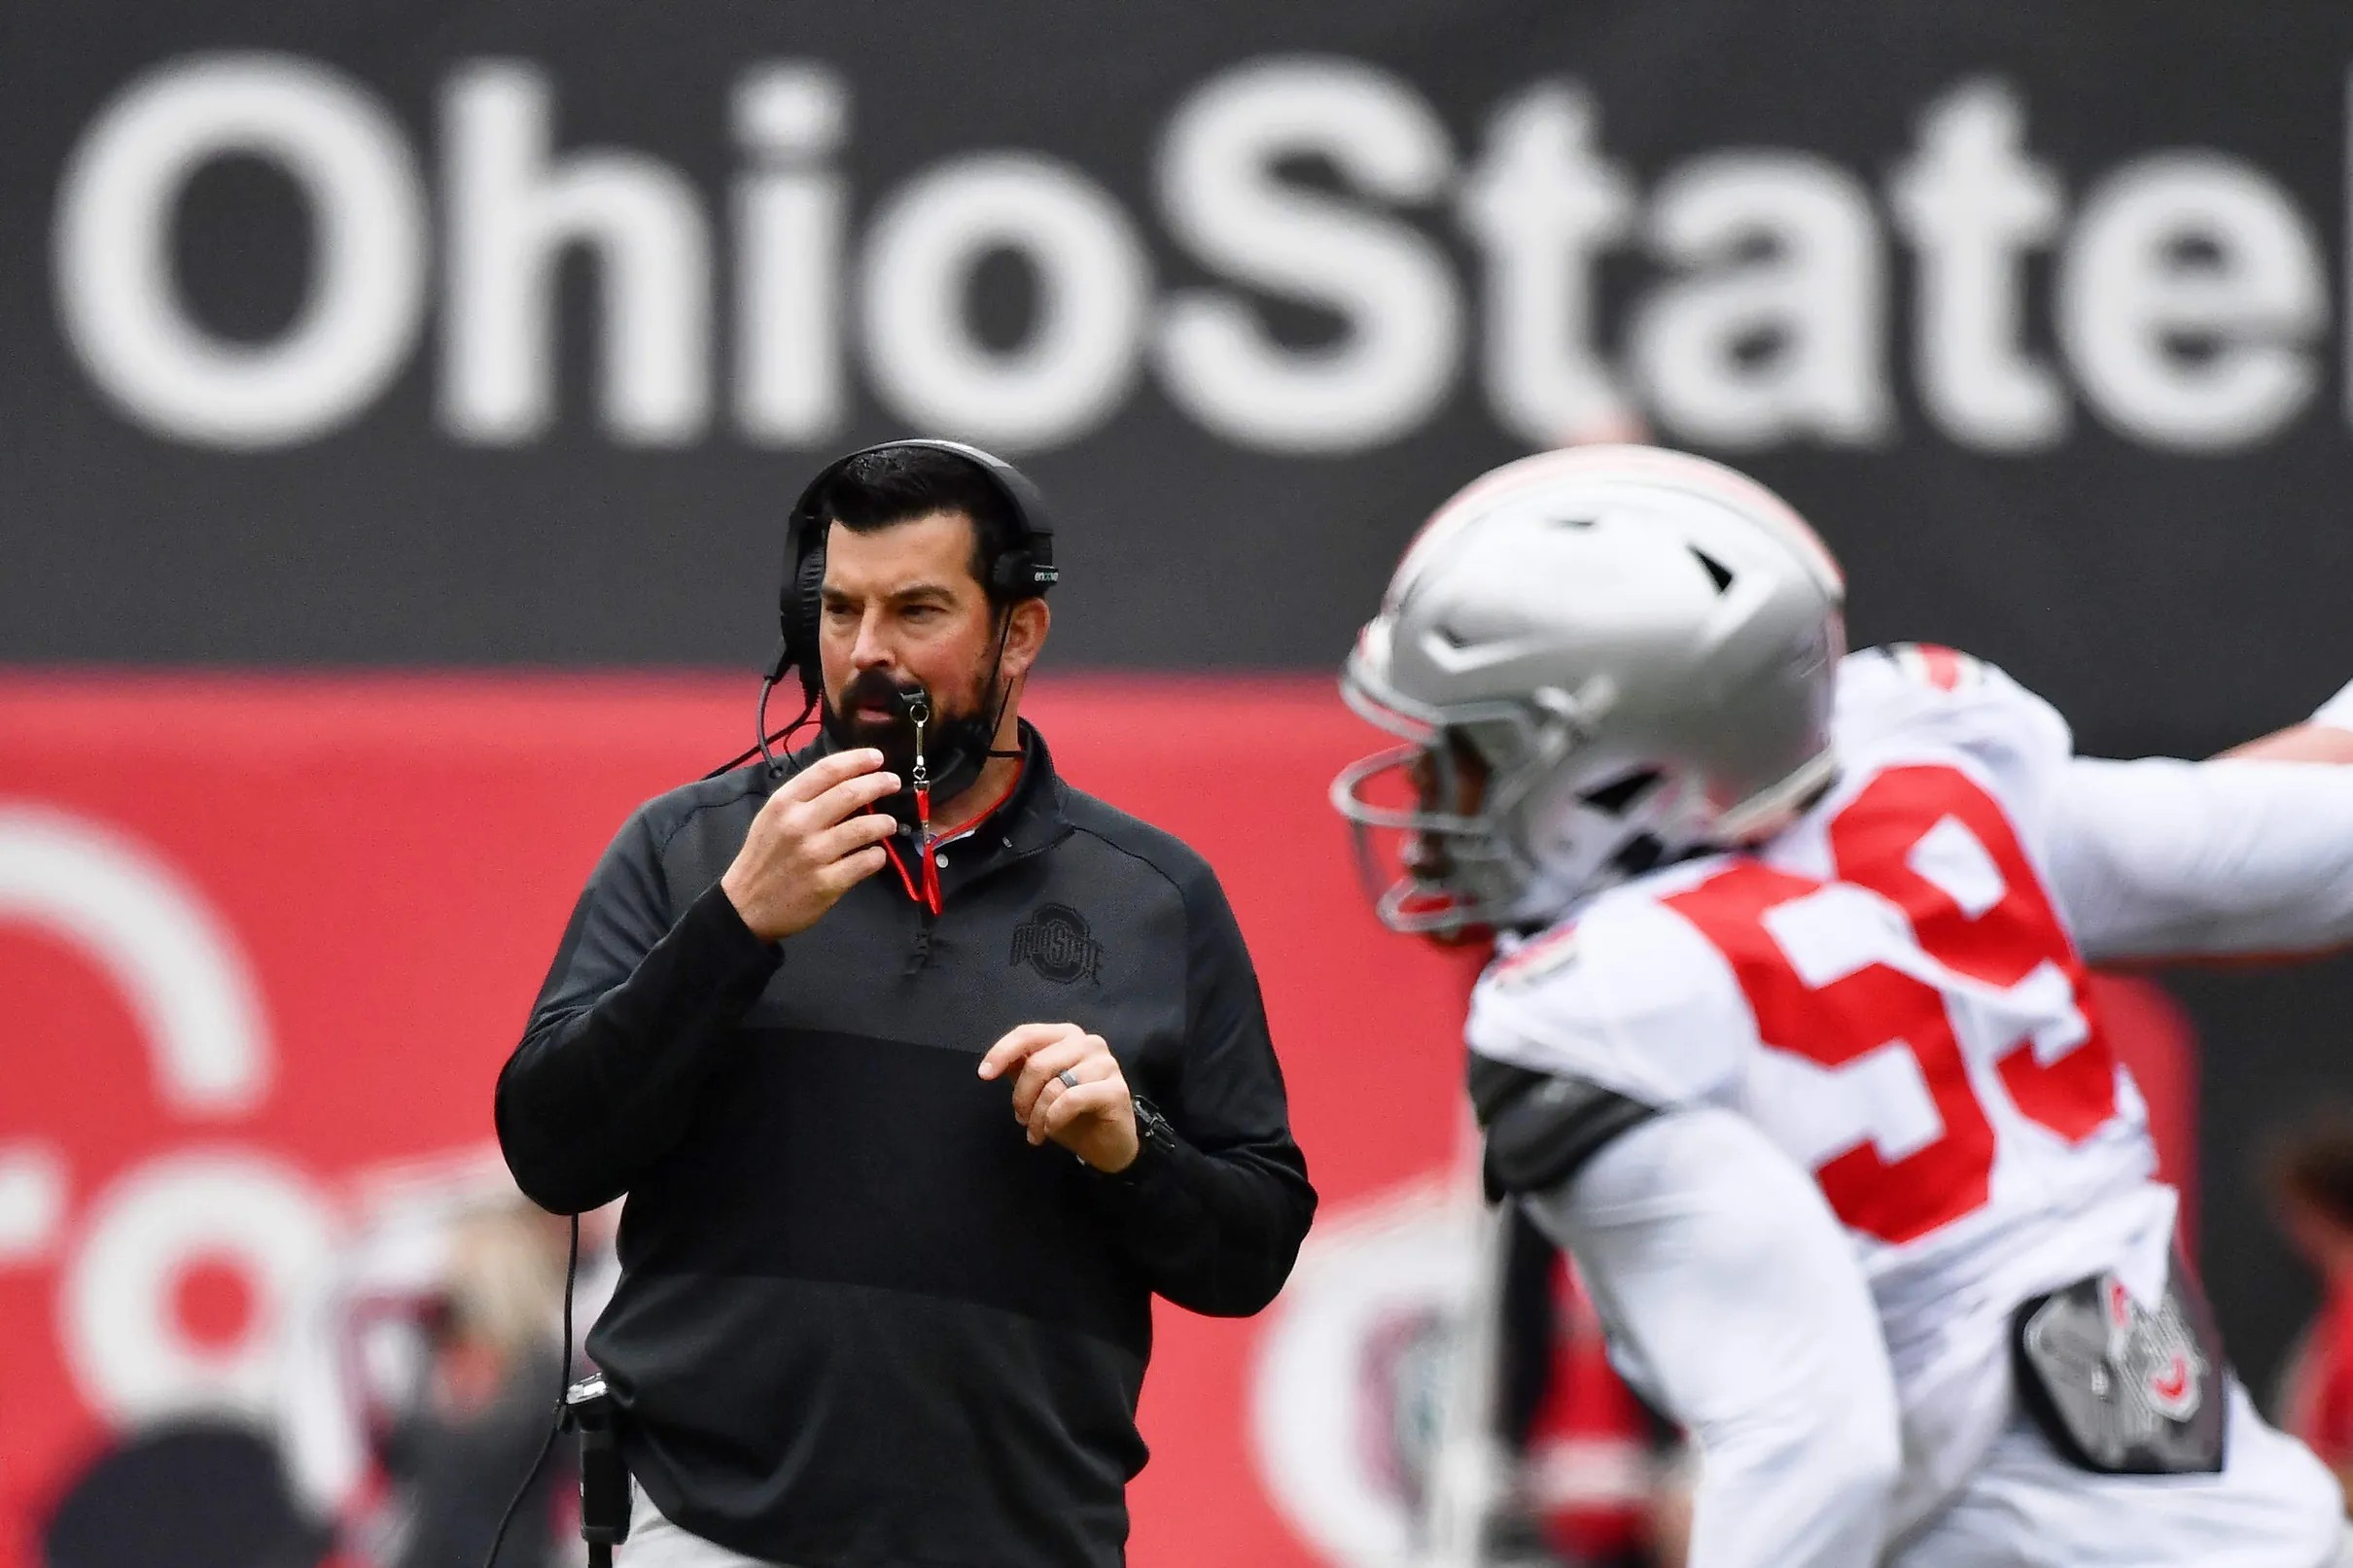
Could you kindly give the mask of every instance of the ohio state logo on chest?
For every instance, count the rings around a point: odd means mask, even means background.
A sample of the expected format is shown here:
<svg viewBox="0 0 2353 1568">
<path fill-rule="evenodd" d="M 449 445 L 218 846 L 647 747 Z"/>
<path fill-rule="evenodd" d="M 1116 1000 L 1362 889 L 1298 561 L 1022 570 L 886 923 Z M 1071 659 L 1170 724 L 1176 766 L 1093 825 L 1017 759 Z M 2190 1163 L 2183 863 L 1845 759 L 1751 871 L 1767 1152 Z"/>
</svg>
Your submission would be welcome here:
<svg viewBox="0 0 2353 1568">
<path fill-rule="evenodd" d="M 1027 962 L 1041 977 L 1056 984 L 1072 985 L 1082 979 L 1098 982 L 1104 945 L 1095 939 L 1084 917 L 1066 904 L 1045 903 L 1012 932 L 1008 967 Z"/>
</svg>

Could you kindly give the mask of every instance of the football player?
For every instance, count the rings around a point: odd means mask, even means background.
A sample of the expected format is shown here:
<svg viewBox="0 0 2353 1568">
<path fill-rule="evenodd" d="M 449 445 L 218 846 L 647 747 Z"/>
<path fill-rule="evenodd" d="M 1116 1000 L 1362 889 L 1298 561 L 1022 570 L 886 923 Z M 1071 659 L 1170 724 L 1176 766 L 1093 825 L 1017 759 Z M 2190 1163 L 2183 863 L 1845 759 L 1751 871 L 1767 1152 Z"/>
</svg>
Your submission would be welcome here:
<svg viewBox="0 0 2353 1568">
<path fill-rule="evenodd" d="M 2176 1195 L 2159 1182 L 2141 1098 L 2112 1057 L 2085 980 L 2090 961 L 2318 950 L 2353 939 L 2353 768 L 2337 713 L 2208 764 L 2079 759 L 2061 716 L 1993 668 L 1921 645 L 1845 653 L 1840 568 L 1796 512 L 1744 475 L 1683 454 L 1621 445 L 1541 455 L 1495 470 L 1446 504 L 1409 548 L 1342 677 L 1349 704 L 1405 744 L 1345 771 L 1333 788 L 1370 868 L 1394 850 L 1400 875 L 1377 896 L 1387 924 L 1443 938 L 1485 927 L 1499 937 L 1466 1025 L 1491 1189 L 1516 1195 L 1583 1270 L 1629 1378 L 1693 1433 L 1702 1454 L 1693 1568 L 1952 1568 L 1974 1564 L 2323 1568 L 2344 1534 L 2335 1486 L 2310 1453 L 2263 1423 L 2227 1365 L 2208 1309 L 2174 1254 Z"/>
</svg>

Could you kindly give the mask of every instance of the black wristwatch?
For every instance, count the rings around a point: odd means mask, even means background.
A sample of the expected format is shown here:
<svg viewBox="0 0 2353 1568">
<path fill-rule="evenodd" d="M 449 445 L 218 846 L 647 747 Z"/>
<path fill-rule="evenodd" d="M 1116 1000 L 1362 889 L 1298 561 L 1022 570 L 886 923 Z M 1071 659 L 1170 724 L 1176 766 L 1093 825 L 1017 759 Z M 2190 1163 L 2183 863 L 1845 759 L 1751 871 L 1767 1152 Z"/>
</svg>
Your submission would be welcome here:
<svg viewBox="0 0 2353 1568">
<path fill-rule="evenodd" d="M 1140 1145 L 1135 1157 L 1123 1169 L 1106 1174 L 1103 1179 L 1126 1187 L 1133 1187 L 1156 1165 L 1174 1150 L 1177 1141 L 1176 1132 L 1164 1115 L 1145 1098 L 1131 1091 L 1133 1111 Z"/>
<path fill-rule="evenodd" d="M 1149 1148 L 1163 1155 L 1173 1152 L 1178 1140 L 1174 1129 L 1162 1112 L 1144 1097 L 1132 1093 L 1133 1111 L 1140 1141 L 1140 1159 L 1143 1148 Z"/>
</svg>

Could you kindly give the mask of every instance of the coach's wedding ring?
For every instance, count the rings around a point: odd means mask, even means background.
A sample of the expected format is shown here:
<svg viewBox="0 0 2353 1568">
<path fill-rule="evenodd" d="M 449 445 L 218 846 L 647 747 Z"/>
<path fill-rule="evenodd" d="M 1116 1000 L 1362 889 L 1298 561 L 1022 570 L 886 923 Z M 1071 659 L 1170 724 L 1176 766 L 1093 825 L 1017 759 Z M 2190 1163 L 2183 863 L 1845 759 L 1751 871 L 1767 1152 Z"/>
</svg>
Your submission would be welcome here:
<svg viewBox="0 0 2353 1568">
<path fill-rule="evenodd" d="M 1058 1081 L 1067 1089 L 1074 1089 L 1079 1086 L 1079 1081 L 1076 1077 L 1073 1069 L 1064 1069 L 1056 1075 Z"/>
</svg>

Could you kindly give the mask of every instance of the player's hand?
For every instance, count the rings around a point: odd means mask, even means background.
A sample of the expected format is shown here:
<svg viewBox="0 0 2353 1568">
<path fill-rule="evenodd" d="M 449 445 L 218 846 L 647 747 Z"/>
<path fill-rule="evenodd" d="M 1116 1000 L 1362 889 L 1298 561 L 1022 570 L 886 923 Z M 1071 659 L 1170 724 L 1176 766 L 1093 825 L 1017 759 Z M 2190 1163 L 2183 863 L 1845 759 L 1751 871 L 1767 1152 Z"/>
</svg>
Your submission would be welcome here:
<svg viewBox="0 0 2353 1568">
<path fill-rule="evenodd" d="M 2353 764 L 2353 682 L 2338 690 L 2304 722 L 2244 744 L 2220 754 L 2224 758 L 2320 763 L 2343 766 Z"/>
<path fill-rule="evenodd" d="M 882 769 L 881 751 L 862 749 L 830 754 L 809 764 L 775 792 L 757 814 L 739 852 L 720 880 L 720 888 L 751 929 L 764 940 L 780 940 L 809 928 L 852 887 L 884 868 L 889 854 L 882 846 L 897 829 L 896 819 L 867 809 L 899 790 L 898 777 Z"/>
<path fill-rule="evenodd" d="M 1013 1075 L 1012 1112 L 1034 1146 L 1051 1140 L 1102 1172 L 1114 1173 L 1132 1165 L 1140 1150 L 1133 1097 L 1118 1063 L 1105 1040 L 1073 1024 L 1025 1024 L 1004 1034 L 985 1055 L 977 1070 L 984 1080 Z"/>
</svg>

